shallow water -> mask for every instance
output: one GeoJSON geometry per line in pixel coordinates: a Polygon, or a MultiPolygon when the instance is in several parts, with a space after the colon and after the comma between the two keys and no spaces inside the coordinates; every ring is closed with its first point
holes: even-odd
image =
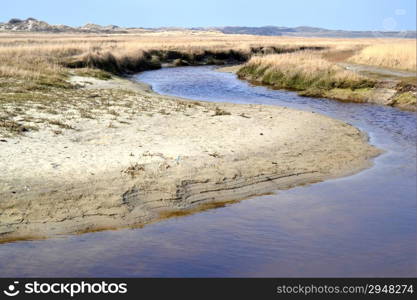
{"type": "Polygon", "coordinates": [[[46,240],[18,242],[0,245],[0,276],[169,276],[272,276],[276,277],[299,276],[416,276],[416,115],[388,107],[364,104],[341,103],[330,100],[298,97],[295,93],[255,87],[237,79],[233,74],[217,72],[211,67],[180,67],[146,72],[138,75],[137,79],[151,84],[156,92],[193,99],[242,103],[257,103],[286,106],[321,113],[351,123],[367,133],[371,143],[387,152],[375,159],[374,167],[352,176],[278,192],[272,195],[256,197],[223,207],[183,217],[170,219],[138,229],[99,232],[46,240]]]}

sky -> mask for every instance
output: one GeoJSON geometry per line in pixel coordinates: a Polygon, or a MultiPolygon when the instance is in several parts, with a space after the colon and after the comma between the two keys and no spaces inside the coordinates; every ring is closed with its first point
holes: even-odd
{"type": "Polygon", "coordinates": [[[24,19],[30,17],[45,21],[51,24],[63,24],[73,26],[79,26],[89,23],[104,25],[112,24],[127,27],[163,27],[167,26],[182,27],[240,26],[262,26],[269,25],[293,27],[300,26],[308,26],[348,30],[416,30],[416,0],[410,0],[274,0],[207,0],[203,1],[199,0],[119,0],[115,1],[99,0],[0,0],[0,22],[5,22],[12,18],[19,18],[24,19]]]}

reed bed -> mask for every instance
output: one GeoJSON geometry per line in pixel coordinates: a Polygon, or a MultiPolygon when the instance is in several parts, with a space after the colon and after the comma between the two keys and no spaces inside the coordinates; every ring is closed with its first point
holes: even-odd
{"type": "Polygon", "coordinates": [[[400,43],[381,43],[368,46],[363,49],[357,54],[350,58],[351,62],[395,69],[399,69],[411,71],[416,71],[416,40],[405,40],[400,43]]]}
{"type": "Polygon", "coordinates": [[[238,73],[239,76],[274,86],[278,88],[299,90],[316,89],[321,89],[328,90],[336,88],[360,88],[371,87],[375,84],[368,79],[351,71],[346,70],[339,66],[323,58],[320,53],[308,51],[301,51],[301,52],[281,54],[279,55],[275,54],[263,56],[258,56],[252,57],[238,73]]]}

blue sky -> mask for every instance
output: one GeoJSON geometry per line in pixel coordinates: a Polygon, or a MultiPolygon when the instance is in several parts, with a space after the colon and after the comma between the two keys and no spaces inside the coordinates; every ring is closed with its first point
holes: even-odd
{"type": "Polygon", "coordinates": [[[176,0],[166,1],[158,0],[119,0],[115,1],[95,0],[3,0],[0,7],[0,21],[6,21],[13,17],[22,18],[33,17],[54,24],[62,24],[77,26],[87,23],[95,23],[103,25],[113,24],[121,26],[144,27],[176,26],[185,27],[208,26],[257,26],[272,25],[293,27],[305,25],[333,29],[360,30],[415,30],[416,24],[416,0],[410,0],[279,0],[222,0],[176,0]]]}

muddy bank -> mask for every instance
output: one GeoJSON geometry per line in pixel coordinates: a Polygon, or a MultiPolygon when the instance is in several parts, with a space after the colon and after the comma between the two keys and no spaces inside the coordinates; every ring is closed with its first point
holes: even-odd
{"type": "Polygon", "coordinates": [[[68,102],[58,114],[71,116],[59,134],[47,127],[19,136],[3,139],[1,143],[0,166],[3,171],[0,175],[0,241],[27,238],[40,238],[58,235],[128,226],[139,226],[173,214],[196,210],[227,201],[235,200],[293,186],[312,183],[353,173],[370,166],[370,159],[380,152],[367,143],[367,138],[359,130],[345,123],[316,114],[278,107],[189,101],[154,94],[149,88],[119,78],[105,81],[92,78],[74,78],[72,83],[79,85],[86,101],[68,102]],[[88,118],[72,113],[76,107],[67,107],[71,105],[83,105],[82,110],[91,112],[88,118]]]}

